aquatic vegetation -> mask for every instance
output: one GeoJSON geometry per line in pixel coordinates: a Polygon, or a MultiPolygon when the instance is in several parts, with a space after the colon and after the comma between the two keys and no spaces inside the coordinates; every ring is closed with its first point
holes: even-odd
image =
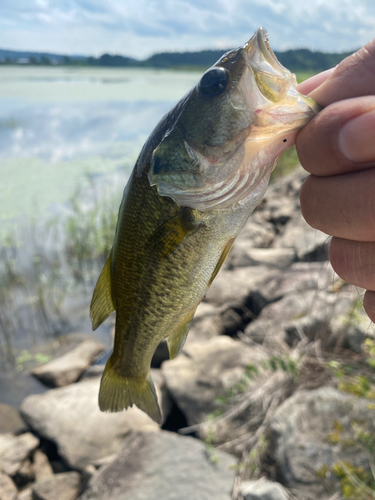
{"type": "Polygon", "coordinates": [[[80,190],[76,190],[69,203],[67,213],[50,219],[38,227],[33,221],[23,231],[9,231],[0,241],[0,367],[12,366],[18,369],[24,365],[24,354],[43,339],[47,339],[71,329],[74,322],[67,312],[67,305],[76,299],[77,295],[88,304],[91,290],[96,277],[110,248],[115,228],[119,194],[114,190],[106,191],[89,203],[82,202],[82,194],[80,190]]]}

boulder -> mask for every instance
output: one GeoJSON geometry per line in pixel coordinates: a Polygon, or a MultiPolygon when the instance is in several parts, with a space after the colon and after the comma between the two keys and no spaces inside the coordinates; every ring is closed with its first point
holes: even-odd
{"type": "Polygon", "coordinates": [[[39,439],[29,432],[28,432],[19,436],[15,436],[11,434],[6,434],[0,435],[0,470],[10,476],[14,476],[22,467],[23,463],[38,446],[39,444],[39,439]]]}
{"type": "Polygon", "coordinates": [[[98,355],[105,351],[105,347],[96,341],[87,339],[82,342],[72,350],[62,356],[55,359],[43,365],[36,368],[32,371],[33,375],[46,385],[52,387],[60,387],[65,386],[77,381],[82,374],[98,355]]]}
{"type": "Polygon", "coordinates": [[[294,248],[252,248],[247,240],[241,240],[232,248],[230,255],[230,260],[229,262],[232,268],[263,265],[271,268],[282,269],[288,267],[296,258],[294,248]]]}
{"type": "Polygon", "coordinates": [[[54,475],[50,477],[37,481],[32,488],[32,496],[33,500],[77,500],[81,487],[81,477],[79,473],[75,472],[67,472],[54,475]]]}
{"type": "MultiPolygon", "coordinates": [[[[21,407],[21,414],[30,427],[40,435],[56,443],[59,453],[72,468],[81,469],[92,462],[117,452],[125,435],[133,430],[141,430],[153,432],[159,431],[159,426],[154,422],[143,412],[134,406],[126,411],[117,413],[104,413],[99,410],[98,397],[100,377],[87,379],[79,383],[51,390],[41,395],[31,395],[24,400],[21,407]]],[[[170,402],[160,370],[151,370],[161,408],[165,419],[170,409],[170,402]]]]}
{"type": "Polygon", "coordinates": [[[207,302],[203,301],[197,308],[187,340],[188,343],[195,342],[205,341],[213,337],[221,335],[225,333],[225,329],[223,325],[221,314],[222,310],[207,302]]]}
{"type": "Polygon", "coordinates": [[[303,218],[301,213],[297,212],[289,221],[286,225],[283,233],[281,237],[274,240],[274,248],[293,248],[296,254],[298,260],[311,262],[312,261],[325,261],[329,259],[328,249],[329,247],[329,236],[324,233],[309,226],[303,218]]]}
{"type": "Polygon", "coordinates": [[[32,497],[32,489],[30,488],[26,488],[28,489],[23,490],[18,494],[17,499],[18,500],[33,500],[32,497]]]}
{"type": "Polygon", "coordinates": [[[34,452],[33,459],[33,468],[36,480],[38,481],[53,475],[53,470],[50,464],[47,456],[39,448],[34,452]]]}
{"type": "Polygon", "coordinates": [[[296,294],[286,294],[280,300],[273,302],[262,309],[260,316],[245,327],[245,335],[258,343],[285,351],[286,346],[292,347],[301,341],[307,342],[320,341],[321,348],[325,350],[350,349],[357,353],[361,353],[361,345],[366,335],[370,335],[372,330],[370,320],[364,312],[362,306],[358,304],[358,290],[350,286],[343,286],[337,290],[333,287],[323,290],[306,290],[296,294]]]}
{"type": "Polygon", "coordinates": [[[25,430],[26,426],[20,415],[18,410],[12,406],[5,404],[0,403],[0,434],[6,433],[10,433],[17,434],[25,430]]]}
{"type": "Polygon", "coordinates": [[[269,346],[277,346],[282,349],[282,341],[291,347],[302,340],[310,342],[316,340],[321,340],[322,346],[326,348],[335,344],[332,335],[331,320],[338,315],[345,315],[350,310],[353,300],[351,294],[344,293],[340,294],[314,290],[307,290],[297,294],[286,295],[281,299],[266,306],[261,312],[258,318],[249,324],[245,330],[245,335],[257,342],[269,346]]]}
{"type": "Polygon", "coordinates": [[[286,269],[278,271],[270,271],[263,281],[257,281],[257,291],[261,296],[265,305],[278,300],[287,294],[295,294],[309,290],[324,290],[328,291],[333,290],[338,279],[333,270],[332,266],[327,262],[296,262],[286,269]]]}
{"type": "Polygon", "coordinates": [[[330,387],[323,387],[310,391],[299,391],[286,401],[277,409],[271,424],[271,445],[274,451],[278,469],[284,484],[297,497],[306,500],[326,500],[339,493],[342,475],[338,472],[342,466],[349,468],[349,474],[356,470],[365,471],[371,474],[368,451],[359,438],[359,431],[373,437],[375,430],[374,409],[368,400],[351,395],[330,387]]]}
{"type": "Polygon", "coordinates": [[[281,484],[263,478],[256,481],[246,481],[240,484],[240,492],[244,500],[288,500],[289,497],[281,484]]]}
{"type": "Polygon", "coordinates": [[[12,477],[14,481],[18,488],[21,488],[27,485],[33,481],[34,481],[35,477],[34,468],[33,470],[33,465],[30,459],[25,459],[27,460],[24,460],[21,466],[15,475],[12,477]]]}
{"type": "Polygon", "coordinates": [[[254,248],[267,248],[271,246],[276,234],[275,230],[273,225],[265,220],[263,216],[256,212],[254,212],[250,217],[234,243],[234,248],[239,241],[246,241],[249,247],[254,248]]]}
{"type": "Polygon", "coordinates": [[[125,438],[122,448],[114,461],[110,464],[102,467],[97,474],[90,480],[88,488],[79,500],[192,500],[230,500],[234,482],[236,459],[230,455],[219,451],[215,451],[214,457],[209,455],[204,444],[196,439],[163,431],[157,434],[133,433],[125,438]]]}
{"type": "Polygon", "coordinates": [[[262,217],[266,221],[274,226],[275,233],[279,233],[283,226],[300,211],[299,193],[302,184],[307,175],[306,171],[299,165],[291,174],[279,178],[274,182],[271,183],[266,193],[261,202],[257,207],[253,215],[262,217]]]}
{"type": "Polygon", "coordinates": [[[10,478],[10,477],[5,474],[0,473],[0,499],[3,500],[16,500],[18,491],[15,485],[11,479],[10,478]]]}
{"type": "MultiPolygon", "coordinates": [[[[189,425],[205,422],[214,411],[223,408],[218,399],[226,400],[234,387],[243,381],[246,368],[250,365],[258,364],[264,357],[262,353],[254,348],[249,347],[240,341],[236,341],[226,336],[220,336],[203,343],[187,345],[182,354],[176,360],[163,362],[162,368],[168,388],[177,405],[185,416],[189,425]]],[[[247,415],[242,415],[237,418],[215,429],[215,435],[212,442],[218,443],[237,437],[237,428],[246,423],[247,415]]],[[[198,431],[200,437],[205,438],[207,433],[207,429],[203,428],[198,431]]]]}
{"type": "Polygon", "coordinates": [[[252,302],[254,297],[259,289],[258,284],[264,280],[270,271],[266,266],[259,266],[255,267],[241,267],[230,270],[222,270],[215,279],[207,293],[205,301],[217,307],[243,307],[252,302]]]}

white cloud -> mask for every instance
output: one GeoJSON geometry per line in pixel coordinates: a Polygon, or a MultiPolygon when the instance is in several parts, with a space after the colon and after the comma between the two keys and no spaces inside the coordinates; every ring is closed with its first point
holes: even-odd
{"type": "Polygon", "coordinates": [[[375,36],[375,2],[371,0],[311,0],[307,2],[298,2],[292,0],[190,0],[37,0],[2,0],[0,23],[0,47],[19,49],[40,50],[64,53],[100,54],[107,51],[142,58],[159,51],[174,50],[193,50],[217,46],[226,47],[239,45],[249,38],[258,25],[263,25],[269,30],[272,47],[277,50],[293,47],[306,47],[329,51],[349,50],[360,46],[375,36]]]}

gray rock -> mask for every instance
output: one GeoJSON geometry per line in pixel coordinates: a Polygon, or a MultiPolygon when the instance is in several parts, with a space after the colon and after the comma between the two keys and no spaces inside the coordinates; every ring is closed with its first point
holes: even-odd
{"type": "Polygon", "coordinates": [[[324,349],[335,346],[338,333],[333,334],[332,319],[341,315],[345,317],[352,307],[353,297],[350,293],[329,293],[325,291],[307,290],[297,294],[286,295],[281,299],[266,306],[261,312],[258,318],[246,327],[245,334],[254,341],[270,346],[278,346],[282,349],[282,340],[291,347],[302,340],[308,342],[320,340],[324,349]]]}
{"type": "Polygon", "coordinates": [[[266,248],[270,247],[275,237],[275,230],[272,224],[266,221],[263,216],[258,213],[254,212],[245,225],[235,242],[234,246],[240,241],[246,241],[249,247],[254,248],[266,248]]]}
{"type": "Polygon", "coordinates": [[[257,281],[257,291],[262,296],[263,300],[266,304],[273,302],[289,294],[296,294],[308,290],[324,290],[328,291],[332,290],[339,278],[335,274],[331,265],[327,262],[297,262],[292,264],[289,268],[279,271],[270,271],[263,281],[257,281]]]}
{"type": "MultiPolygon", "coordinates": [[[[189,425],[193,425],[206,421],[211,413],[221,407],[216,399],[221,398],[227,399],[230,391],[243,379],[245,370],[248,365],[256,363],[263,359],[263,354],[256,350],[226,336],[220,336],[203,343],[195,344],[189,344],[181,356],[172,361],[163,362],[162,369],[166,379],[167,386],[178,406],[185,416],[189,425]]],[[[214,443],[220,443],[237,437],[237,428],[244,423],[241,416],[215,429],[214,443]]],[[[202,429],[197,432],[204,439],[206,435],[206,429],[202,429]]]]}
{"type": "Polygon", "coordinates": [[[256,213],[260,214],[265,220],[272,223],[277,229],[277,234],[284,225],[300,211],[300,205],[298,197],[296,197],[294,192],[290,196],[277,192],[277,184],[275,184],[270,186],[269,190],[259,206],[256,213]]]}
{"type": "Polygon", "coordinates": [[[300,207],[298,201],[294,199],[290,198],[285,198],[278,197],[273,199],[271,203],[268,203],[268,207],[269,213],[267,219],[271,222],[279,227],[286,224],[290,220],[291,220],[300,207]]]}
{"type": "MultiPolygon", "coordinates": [[[[90,463],[117,452],[125,435],[132,430],[143,430],[153,432],[159,431],[159,426],[140,410],[134,406],[126,411],[112,414],[100,412],[98,404],[99,378],[92,378],[72,385],[51,390],[41,395],[32,395],[25,399],[21,407],[21,413],[26,422],[42,436],[55,442],[61,455],[72,468],[83,468],[90,463]]],[[[170,401],[165,388],[163,379],[159,370],[153,370],[152,374],[162,411],[166,418],[170,408],[170,401]]]]}
{"type": "Polygon", "coordinates": [[[37,481],[53,475],[53,471],[47,456],[39,449],[34,452],[33,459],[33,466],[35,477],[37,481]]]}
{"type": "Polygon", "coordinates": [[[125,438],[122,449],[115,460],[109,465],[102,467],[89,483],[88,490],[81,496],[80,500],[192,500],[230,500],[235,476],[234,466],[236,462],[235,458],[223,452],[215,451],[215,461],[211,460],[203,443],[196,439],[188,437],[183,437],[163,431],[157,434],[134,433],[125,438]]]}
{"type": "Polygon", "coordinates": [[[345,461],[354,467],[361,467],[370,472],[367,449],[355,438],[355,427],[359,426],[365,432],[374,433],[375,429],[374,412],[366,399],[353,396],[330,387],[324,387],[310,391],[300,391],[284,402],[278,409],[271,424],[272,442],[278,467],[284,483],[296,497],[306,500],[325,500],[329,498],[340,490],[339,479],[332,471],[332,467],[345,461]]]}
{"type": "Polygon", "coordinates": [[[79,473],[75,472],[68,472],[54,475],[36,482],[32,488],[32,496],[33,500],[77,500],[80,493],[81,483],[81,477],[79,473]]]}
{"type": "Polygon", "coordinates": [[[103,345],[93,340],[88,339],[82,342],[72,350],[62,356],[51,361],[41,366],[36,368],[32,371],[33,375],[46,385],[52,387],[60,387],[65,386],[77,381],[81,375],[94,360],[98,355],[102,353],[105,349],[103,345]]]}
{"type": "Polygon", "coordinates": [[[224,334],[225,330],[221,315],[221,310],[211,304],[203,301],[198,307],[187,339],[187,344],[195,342],[205,341],[213,337],[224,334]]]}
{"type": "Polygon", "coordinates": [[[35,479],[35,475],[33,467],[33,465],[30,459],[25,459],[27,460],[24,460],[21,466],[14,477],[13,478],[18,487],[21,487],[27,485],[35,479]]]}
{"type": "Polygon", "coordinates": [[[266,266],[260,266],[256,267],[241,267],[230,270],[222,270],[215,279],[208,292],[205,301],[217,307],[236,307],[245,305],[251,298],[254,293],[254,290],[258,291],[258,284],[264,280],[270,271],[266,266]]]}
{"type": "Polygon", "coordinates": [[[17,500],[32,500],[32,490],[31,488],[27,488],[19,493],[17,497],[17,500]]]}
{"type": "Polygon", "coordinates": [[[40,441],[32,434],[29,432],[18,436],[14,436],[10,434],[6,434],[0,435],[0,470],[10,476],[15,475],[22,467],[23,463],[38,446],[40,441]]]}
{"type": "Polygon", "coordinates": [[[11,433],[15,434],[19,433],[24,430],[25,430],[26,426],[25,422],[22,419],[17,409],[9,405],[0,403],[0,434],[7,433],[11,433]]]}
{"type": "Polygon", "coordinates": [[[297,212],[290,220],[286,226],[284,231],[281,237],[275,240],[274,245],[277,248],[293,248],[299,261],[326,261],[329,257],[328,253],[329,241],[329,236],[324,233],[309,226],[303,218],[301,213],[297,212]]]}
{"type": "Polygon", "coordinates": [[[359,298],[361,292],[355,287],[347,287],[346,294],[349,300],[349,304],[347,308],[340,311],[333,317],[330,324],[332,333],[332,344],[340,348],[350,349],[359,355],[361,352],[361,345],[366,337],[374,338],[375,332],[375,325],[370,320],[363,308],[362,302],[359,298]]]}
{"type": "Polygon", "coordinates": [[[260,210],[261,214],[267,206],[277,201],[281,198],[284,203],[284,198],[288,199],[296,200],[296,203],[299,207],[299,194],[301,186],[308,174],[301,166],[297,164],[295,169],[290,174],[277,178],[276,181],[271,183],[263,199],[261,204],[257,207],[256,212],[260,210]]]}
{"type": "Polygon", "coordinates": [[[0,473],[0,500],[16,500],[18,491],[15,485],[11,479],[7,475],[0,473]]]}
{"type": "Polygon", "coordinates": [[[90,378],[94,378],[101,377],[103,373],[105,366],[105,364],[95,364],[88,367],[88,368],[81,377],[80,381],[90,378]]]}
{"type": "Polygon", "coordinates": [[[248,481],[241,483],[240,488],[240,492],[244,500],[288,500],[288,496],[284,488],[278,483],[270,481],[264,478],[257,481],[248,481]]]}
{"type": "Polygon", "coordinates": [[[296,257],[295,252],[293,248],[252,248],[247,240],[240,240],[233,248],[230,254],[230,259],[229,263],[233,268],[240,267],[254,266],[263,265],[272,268],[282,269],[290,266],[296,257]]]}

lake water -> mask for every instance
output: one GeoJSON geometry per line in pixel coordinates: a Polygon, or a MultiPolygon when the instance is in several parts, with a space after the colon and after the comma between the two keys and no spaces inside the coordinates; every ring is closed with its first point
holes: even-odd
{"type": "MultiPolygon", "coordinates": [[[[144,141],[161,118],[199,79],[199,73],[156,70],[53,67],[0,67],[0,402],[18,405],[27,394],[46,390],[30,374],[30,368],[37,363],[41,352],[52,356],[60,354],[63,341],[57,340],[56,333],[77,330],[100,340],[109,348],[110,342],[108,321],[92,334],[88,311],[93,285],[85,288],[73,285],[63,262],[59,262],[58,271],[63,278],[56,279],[54,260],[46,252],[48,222],[55,215],[69,211],[69,200],[79,187],[82,191],[80,198],[89,199],[92,193],[98,197],[108,189],[117,204],[144,141]],[[17,234],[17,261],[9,248],[1,245],[9,231],[17,234]],[[22,274],[19,281],[12,279],[12,266],[22,274]],[[40,228],[32,237],[28,236],[35,224],[40,228]],[[35,253],[43,255],[40,264],[35,259],[35,253]],[[55,311],[55,296],[62,297],[55,311]],[[4,275],[10,276],[10,287],[4,279],[4,275]],[[67,326],[61,325],[61,313],[67,326]]],[[[55,238],[51,243],[55,248],[62,245],[55,238]]],[[[99,267],[96,271],[95,280],[100,271],[99,267]]]]}
{"type": "Polygon", "coordinates": [[[159,120],[198,80],[200,73],[142,69],[113,69],[57,67],[9,67],[0,67],[0,214],[1,228],[6,228],[10,220],[26,222],[30,217],[37,217],[56,212],[72,194],[77,186],[86,186],[95,178],[102,184],[113,182],[124,185],[143,143],[159,120]]]}

